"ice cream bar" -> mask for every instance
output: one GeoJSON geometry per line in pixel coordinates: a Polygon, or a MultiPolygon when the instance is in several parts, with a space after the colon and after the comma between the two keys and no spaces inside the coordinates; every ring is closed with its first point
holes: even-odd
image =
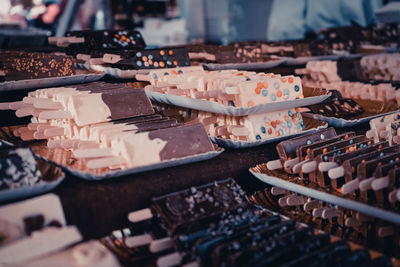
{"type": "Polygon", "coordinates": [[[79,40],[83,45],[83,46],[79,44],[70,46],[72,49],[78,47],[84,51],[88,51],[96,49],[105,50],[132,49],[142,49],[146,46],[142,36],[138,31],[134,31],[130,30],[129,31],[115,30],[86,30],[84,31],[77,31],[67,32],[66,36],[66,40],[67,44],[71,43],[75,43],[73,39],[70,41],[68,37],[83,37],[83,40],[79,40]]]}
{"type": "Polygon", "coordinates": [[[298,147],[303,145],[310,144],[314,142],[327,139],[336,136],[336,132],[334,128],[328,128],[318,132],[310,134],[305,135],[298,137],[283,141],[277,144],[277,149],[280,159],[282,165],[285,170],[290,173],[292,172],[291,168],[301,160],[297,157],[297,153],[296,151],[298,147]]]}
{"type": "MultiPolygon", "coordinates": [[[[232,125],[224,127],[230,135],[236,136],[241,140],[257,141],[258,140],[265,140],[282,136],[298,133],[305,129],[302,117],[300,113],[297,109],[290,109],[290,110],[271,112],[267,114],[254,114],[243,117],[239,122],[239,126],[232,125]]],[[[221,127],[219,129],[220,132],[221,127]]]]}
{"type": "MultiPolygon", "coordinates": [[[[201,124],[195,124],[191,125],[185,125],[156,130],[148,132],[136,133],[126,132],[117,136],[111,143],[111,148],[101,150],[102,153],[97,154],[97,157],[115,157],[117,164],[124,164],[130,167],[140,166],[154,164],[162,161],[186,157],[204,153],[214,151],[213,147],[204,128],[201,124]],[[145,150],[149,151],[144,155],[140,152],[145,150]]],[[[109,166],[106,159],[97,159],[89,160],[87,164],[89,168],[97,168],[109,166]]],[[[92,153],[98,150],[75,150],[73,155],[85,158],[90,158],[92,153]]]]}
{"type": "MultiPolygon", "coordinates": [[[[123,119],[137,116],[153,114],[154,113],[150,101],[143,90],[124,88],[113,90],[108,90],[96,93],[82,94],[69,96],[67,108],[65,112],[70,114],[69,118],[73,118],[77,125],[80,126],[113,120],[123,119]]],[[[58,116],[51,111],[40,112],[39,119],[56,119],[58,116]]]]}
{"type": "MultiPolygon", "coordinates": [[[[303,165],[301,174],[304,179],[310,178],[311,181],[316,182],[315,177],[315,171],[317,171],[317,167],[319,162],[316,158],[321,155],[320,159],[328,158],[329,157],[328,153],[332,152],[334,156],[336,152],[336,154],[341,154],[343,149],[344,153],[351,151],[352,149],[356,149],[357,145],[361,142],[367,141],[365,136],[357,136],[347,137],[345,136],[344,140],[339,141],[326,145],[315,148],[310,151],[309,157],[310,161],[307,165],[303,165]],[[310,163],[314,163],[315,169],[313,170],[305,170],[306,166],[312,164],[310,163]],[[356,147],[352,147],[352,145],[355,146],[356,147]]],[[[324,183],[318,185],[325,187],[328,184],[324,183]]]]}
{"type": "Polygon", "coordinates": [[[302,87],[301,80],[299,77],[291,76],[287,76],[283,77],[278,77],[272,78],[267,76],[265,80],[255,81],[245,81],[238,84],[239,93],[237,98],[235,102],[235,106],[245,106],[249,107],[255,105],[269,103],[292,100],[304,97],[302,87]]]}
{"type": "Polygon", "coordinates": [[[151,49],[141,50],[136,52],[128,58],[121,59],[118,62],[111,65],[112,66],[124,69],[145,69],[168,68],[190,66],[190,62],[186,48],[163,48],[161,49],[151,49]]]}
{"type": "Polygon", "coordinates": [[[154,209],[159,215],[163,223],[171,232],[175,231],[179,226],[199,220],[208,217],[219,215],[224,212],[230,211],[240,207],[247,202],[244,191],[233,180],[230,179],[226,180],[222,180],[211,184],[207,184],[199,187],[195,187],[182,191],[155,198],[152,199],[154,209]]]}
{"type": "Polygon", "coordinates": [[[312,154],[310,154],[313,149],[316,148],[343,140],[346,140],[354,136],[356,134],[353,132],[348,132],[328,139],[317,141],[311,144],[307,144],[299,147],[297,149],[297,156],[300,160],[301,161],[309,159],[314,157],[312,154]]]}

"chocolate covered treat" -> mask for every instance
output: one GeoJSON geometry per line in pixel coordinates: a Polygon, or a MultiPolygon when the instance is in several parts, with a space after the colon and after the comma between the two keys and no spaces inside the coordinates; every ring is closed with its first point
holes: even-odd
{"type": "Polygon", "coordinates": [[[66,37],[54,40],[58,45],[65,46],[70,46],[70,49],[75,50],[88,51],[97,49],[102,50],[135,49],[142,49],[146,46],[142,36],[140,32],[131,30],[127,31],[119,30],[86,30],[84,31],[77,31],[67,32],[66,37]]]}
{"type": "Polygon", "coordinates": [[[69,76],[75,74],[75,70],[73,64],[73,60],[71,57],[61,56],[51,54],[27,52],[19,52],[8,51],[0,53],[0,69],[4,74],[4,81],[31,79],[45,78],[69,76]]]}
{"type": "Polygon", "coordinates": [[[41,173],[37,165],[36,160],[32,152],[29,148],[0,148],[0,190],[13,189],[21,187],[30,186],[40,182],[41,178],[41,173]]]}
{"type": "MultiPolygon", "coordinates": [[[[131,229],[116,231],[101,241],[126,263],[145,264],[163,266],[193,265],[212,266],[264,266],[268,264],[296,266],[300,262],[309,262],[311,257],[315,257],[315,252],[323,253],[321,262],[338,265],[350,262],[371,262],[379,257],[384,259],[382,255],[357,252],[359,248],[320,232],[316,232],[311,228],[297,223],[251,205],[240,188],[234,181],[229,179],[177,192],[154,198],[151,209],[144,209],[130,213],[128,217],[132,225],[131,229]],[[355,255],[363,255],[362,260],[354,259],[355,255]]],[[[339,213],[338,209],[332,207],[324,206],[322,212],[324,220],[334,224],[339,213]]],[[[291,198],[287,201],[292,205],[298,203],[291,198]]]]}
{"type": "MultiPolygon", "coordinates": [[[[190,62],[187,49],[185,48],[163,48],[161,49],[151,49],[141,50],[133,53],[127,57],[123,57],[116,63],[110,61],[112,67],[116,67],[122,69],[147,69],[168,68],[190,66],[190,62]]],[[[107,62],[107,54],[103,57],[107,62]]]]}

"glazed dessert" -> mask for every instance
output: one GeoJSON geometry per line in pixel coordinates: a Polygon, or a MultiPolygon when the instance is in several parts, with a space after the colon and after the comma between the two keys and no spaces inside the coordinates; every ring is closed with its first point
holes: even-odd
{"type": "Polygon", "coordinates": [[[72,58],[70,57],[43,53],[6,51],[0,54],[0,69],[3,73],[4,81],[32,79],[44,78],[59,77],[74,75],[75,71],[72,58]]]}
{"type": "Polygon", "coordinates": [[[228,106],[243,107],[251,107],[255,105],[299,99],[304,97],[301,81],[299,77],[291,76],[282,76],[269,73],[240,72],[235,70],[217,71],[208,71],[188,69],[181,69],[177,71],[171,70],[164,72],[162,70],[152,71],[147,75],[137,75],[137,79],[151,82],[151,85],[146,87],[147,90],[169,94],[180,95],[198,99],[203,99],[223,104],[228,106]]]}
{"type": "Polygon", "coordinates": [[[194,265],[227,266],[246,266],[250,263],[255,266],[270,264],[279,265],[291,265],[308,264],[312,262],[337,264],[347,262],[391,262],[380,255],[370,256],[366,250],[358,250],[346,242],[333,239],[328,235],[321,233],[316,233],[313,229],[286,219],[251,205],[241,189],[233,180],[228,179],[174,193],[153,199],[153,204],[151,208],[130,213],[128,217],[132,224],[131,228],[115,231],[109,236],[102,239],[103,243],[115,253],[124,264],[155,264],[159,266],[194,265]],[[359,257],[362,253],[366,257],[359,257]]]}

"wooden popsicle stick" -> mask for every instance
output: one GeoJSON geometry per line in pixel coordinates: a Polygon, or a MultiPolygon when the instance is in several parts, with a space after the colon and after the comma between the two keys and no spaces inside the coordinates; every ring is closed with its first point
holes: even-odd
{"type": "Polygon", "coordinates": [[[60,146],[62,147],[60,148],[69,149],[74,148],[76,143],[80,141],[81,140],[77,140],[65,139],[66,140],[61,140],[60,146]]]}
{"type": "Polygon", "coordinates": [[[321,172],[328,172],[330,169],[338,167],[338,164],[334,162],[320,162],[318,166],[318,170],[321,172]]]}
{"type": "Polygon", "coordinates": [[[74,43],[84,43],[85,40],[84,37],[80,37],[72,36],[71,37],[67,37],[67,41],[71,44],[74,43]]]}
{"type": "Polygon", "coordinates": [[[268,161],[267,164],[267,168],[270,170],[282,169],[282,167],[283,167],[281,162],[278,158],[277,160],[268,161]]]}
{"type": "Polygon", "coordinates": [[[55,45],[56,44],[59,37],[54,36],[50,36],[49,38],[48,36],[48,43],[52,45],[55,45]]]}
{"type": "Polygon", "coordinates": [[[283,165],[284,167],[284,169],[289,170],[291,170],[295,164],[296,165],[299,161],[299,159],[297,156],[296,158],[288,160],[285,161],[283,165]]]}
{"type": "Polygon", "coordinates": [[[303,205],[304,203],[304,197],[300,195],[292,195],[288,196],[288,197],[286,201],[288,206],[296,206],[303,205]]]}
{"type": "Polygon", "coordinates": [[[145,209],[139,210],[131,212],[128,215],[128,220],[133,223],[138,223],[138,222],[147,220],[152,218],[153,216],[151,209],[147,208],[145,209]]]}
{"type": "Polygon", "coordinates": [[[101,65],[105,63],[103,59],[104,58],[92,58],[88,60],[89,64],[96,65],[101,65]]]}
{"type": "Polygon", "coordinates": [[[19,133],[21,134],[20,137],[21,139],[25,141],[33,140],[35,139],[34,134],[36,132],[32,131],[24,131],[19,133]]]}
{"type": "Polygon", "coordinates": [[[305,163],[309,162],[308,158],[307,160],[302,161],[298,163],[293,166],[292,171],[295,174],[297,174],[301,172],[302,171],[302,167],[305,163]]]}
{"type": "Polygon", "coordinates": [[[15,102],[10,102],[9,105],[9,109],[13,110],[17,110],[21,108],[26,107],[26,103],[25,103],[21,101],[17,101],[15,102]]]}
{"type": "Polygon", "coordinates": [[[46,137],[43,132],[39,132],[35,131],[33,135],[35,139],[39,140],[44,139],[46,139],[46,137]]]}
{"type": "Polygon", "coordinates": [[[83,140],[77,144],[77,148],[81,149],[82,148],[96,148],[100,145],[97,142],[93,141],[83,141],[83,140]]]}
{"type": "Polygon", "coordinates": [[[337,217],[338,215],[338,210],[335,208],[327,208],[323,210],[321,216],[324,219],[328,219],[333,217],[337,217]]]}
{"type": "Polygon", "coordinates": [[[235,95],[239,94],[239,92],[238,88],[234,86],[235,87],[226,87],[224,91],[226,94],[231,95],[235,95]]]}
{"type": "Polygon", "coordinates": [[[20,132],[18,133],[28,132],[32,131],[27,127],[20,127],[16,130],[20,132]]]}
{"type": "MultiPolygon", "coordinates": [[[[36,131],[40,132],[44,132],[45,130],[53,128],[60,128],[57,126],[52,126],[48,124],[41,124],[37,126],[36,131]]],[[[28,127],[29,129],[29,126],[28,127]]]]}
{"type": "Polygon", "coordinates": [[[43,124],[39,123],[35,123],[31,122],[33,123],[29,123],[27,127],[28,127],[29,130],[36,131],[38,126],[43,124]]]}
{"type": "Polygon", "coordinates": [[[278,203],[280,207],[284,207],[287,206],[287,199],[290,197],[288,196],[283,196],[285,197],[281,197],[278,201],[278,203]]]}
{"type": "Polygon", "coordinates": [[[78,60],[86,61],[90,59],[91,57],[91,55],[87,54],[77,54],[76,57],[78,60]]]}
{"type": "Polygon", "coordinates": [[[231,132],[232,135],[239,136],[249,136],[250,133],[248,129],[244,126],[234,126],[230,125],[232,126],[228,126],[228,131],[231,132]]]}
{"type": "Polygon", "coordinates": [[[157,259],[157,266],[160,267],[167,267],[178,266],[180,265],[183,258],[183,257],[180,252],[176,252],[162,256],[157,259]]]}
{"type": "Polygon", "coordinates": [[[350,181],[344,184],[341,189],[341,193],[344,195],[348,194],[359,188],[359,179],[357,178],[355,179],[350,181]]]}
{"type": "Polygon", "coordinates": [[[21,108],[17,110],[16,111],[16,116],[20,118],[23,117],[32,116],[32,115],[34,108],[32,107],[24,107],[22,108],[21,108]]]}
{"type": "Polygon", "coordinates": [[[312,212],[313,217],[318,218],[322,216],[322,212],[327,208],[325,207],[320,207],[318,208],[314,208],[312,212]]]}
{"type": "Polygon", "coordinates": [[[65,132],[64,133],[64,128],[56,127],[58,128],[50,128],[45,130],[44,132],[44,136],[48,138],[58,136],[64,136],[65,132]]]}
{"type": "Polygon", "coordinates": [[[139,73],[135,75],[136,80],[141,81],[151,81],[151,79],[150,75],[146,74],[139,74],[139,73]]]}
{"type": "Polygon", "coordinates": [[[230,133],[227,128],[227,126],[217,126],[215,130],[218,136],[225,136],[230,135],[230,133]]]}
{"type": "Polygon", "coordinates": [[[328,174],[328,175],[330,178],[331,179],[337,179],[344,176],[344,168],[341,166],[338,167],[329,169],[328,174]]]}
{"type": "Polygon", "coordinates": [[[348,218],[346,218],[345,222],[345,226],[348,227],[357,227],[361,225],[361,222],[356,219],[357,218],[350,217],[348,218]]]}
{"type": "Polygon", "coordinates": [[[173,95],[184,96],[186,95],[186,91],[182,89],[167,89],[167,93],[173,95]]]}
{"type": "Polygon", "coordinates": [[[42,120],[57,119],[69,119],[73,118],[71,113],[67,111],[59,110],[55,111],[51,110],[51,111],[41,111],[38,117],[42,120]]]}
{"type": "Polygon", "coordinates": [[[34,100],[33,105],[35,108],[40,109],[55,109],[55,110],[59,109],[63,109],[63,107],[61,103],[53,101],[52,99],[44,98],[38,98],[34,100]]]}
{"type": "Polygon", "coordinates": [[[32,112],[32,115],[35,117],[39,117],[41,112],[48,111],[50,111],[45,109],[40,109],[34,108],[32,112]]]}
{"type": "Polygon", "coordinates": [[[14,131],[13,129],[13,135],[16,137],[20,137],[21,136],[21,132],[20,134],[19,129],[15,129],[14,131]]]}
{"type": "Polygon", "coordinates": [[[154,240],[150,243],[149,248],[150,252],[155,253],[161,252],[171,248],[173,247],[173,240],[169,237],[165,237],[165,238],[154,240]]]}
{"type": "Polygon", "coordinates": [[[212,117],[208,117],[201,120],[202,123],[206,126],[213,124],[217,122],[217,117],[213,116],[212,117]]]}
{"type": "Polygon", "coordinates": [[[126,237],[125,239],[125,243],[129,248],[133,248],[146,245],[149,245],[153,240],[150,234],[143,234],[145,235],[141,235],[126,237]]]}
{"type": "Polygon", "coordinates": [[[10,110],[10,103],[8,102],[4,102],[0,103],[0,110],[10,110]]]}
{"type": "Polygon", "coordinates": [[[272,187],[271,190],[271,194],[275,196],[279,195],[283,195],[286,194],[287,191],[285,189],[278,187],[272,187]]]}
{"type": "Polygon", "coordinates": [[[122,59],[119,55],[111,54],[106,53],[106,54],[103,55],[103,60],[105,63],[109,63],[114,64],[118,62],[122,59]]]}
{"type": "Polygon", "coordinates": [[[78,149],[74,151],[74,157],[79,158],[89,158],[108,157],[112,157],[114,156],[111,149],[107,148],[92,148],[90,149],[78,149]]]}
{"type": "Polygon", "coordinates": [[[379,227],[379,228],[377,232],[377,234],[379,238],[383,238],[388,236],[392,236],[394,234],[394,230],[392,226],[383,226],[379,227]]]}
{"type": "Polygon", "coordinates": [[[126,162],[125,158],[117,156],[113,156],[115,157],[106,157],[98,159],[89,160],[86,165],[86,166],[91,169],[104,168],[119,165],[126,164],[126,162]]]}
{"type": "Polygon", "coordinates": [[[48,140],[47,145],[47,147],[52,149],[55,148],[61,148],[61,142],[64,140],[48,140]]]}
{"type": "Polygon", "coordinates": [[[370,139],[374,138],[376,135],[376,131],[374,130],[368,130],[366,133],[366,137],[370,139]]]}
{"type": "Polygon", "coordinates": [[[312,172],[316,170],[317,166],[317,162],[315,161],[312,161],[308,162],[302,165],[302,172],[307,174],[312,172]]]}
{"type": "Polygon", "coordinates": [[[384,176],[386,177],[377,178],[373,180],[371,184],[371,188],[375,191],[382,190],[380,189],[386,188],[390,185],[389,184],[390,181],[388,176],[384,176]]]}
{"type": "Polygon", "coordinates": [[[318,200],[310,200],[312,201],[307,201],[305,204],[304,202],[303,209],[308,212],[309,211],[311,211],[317,208],[321,205],[321,202],[318,200]]]}
{"type": "Polygon", "coordinates": [[[218,100],[229,101],[234,101],[236,96],[234,95],[232,95],[224,93],[219,93],[217,97],[216,98],[220,99],[218,100]]]}
{"type": "Polygon", "coordinates": [[[29,97],[24,97],[22,101],[24,103],[29,104],[33,104],[35,100],[36,98],[37,100],[37,97],[33,97],[27,96],[29,97]]]}

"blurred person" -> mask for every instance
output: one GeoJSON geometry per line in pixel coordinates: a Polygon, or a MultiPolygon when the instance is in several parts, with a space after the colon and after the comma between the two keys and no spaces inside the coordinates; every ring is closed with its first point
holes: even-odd
{"type": "Polygon", "coordinates": [[[364,27],[368,26],[377,22],[374,10],[382,6],[384,0],[278,0],[274,0],[272,4],[271,11],[267,28],[267,40],[272,41],[303,39],[310,33],[316,33],[325,28],[345,26],[349,26],[355,23],[364,27]]]}

